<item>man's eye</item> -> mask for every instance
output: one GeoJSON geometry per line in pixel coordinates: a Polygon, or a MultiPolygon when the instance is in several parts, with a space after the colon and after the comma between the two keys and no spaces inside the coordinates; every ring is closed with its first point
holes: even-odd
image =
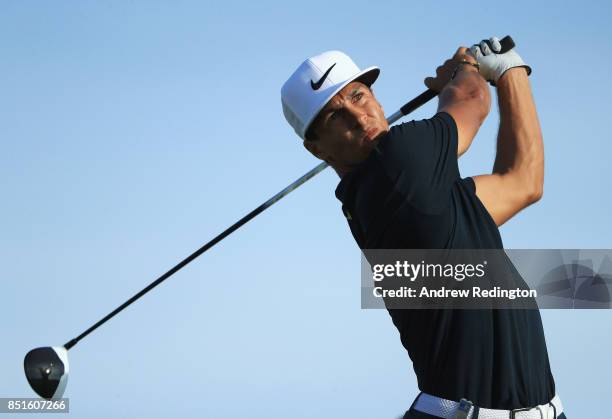
{"type": "Polygon", "coordinates": [[[363,93],[358,93],[353,97],[354,101],[360,101],[362,99],[363,95],[363,93]]]}

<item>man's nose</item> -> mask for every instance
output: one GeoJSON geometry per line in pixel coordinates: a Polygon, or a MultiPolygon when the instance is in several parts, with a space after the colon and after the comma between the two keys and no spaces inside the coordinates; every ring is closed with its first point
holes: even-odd
{"type": "Polygon", "coordinates": [[[365,130],[367,122],[367,113],[362,109],[358,107],[352,105],[347,107],[347,110],[350,117],[351,123],[354,128],[358,128],[362,130],[365,130]]]}

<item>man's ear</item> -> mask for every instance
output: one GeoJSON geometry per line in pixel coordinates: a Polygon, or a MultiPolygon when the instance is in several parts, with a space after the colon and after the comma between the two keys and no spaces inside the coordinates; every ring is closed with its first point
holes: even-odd
{"type": "Polygon", "coordinates": [[[316,157],[321,160],[325,160],[324,156],[320,149],[316,143],[316,142],[305,140],[303,142],[303,146],[312,154],[316,157]]]}

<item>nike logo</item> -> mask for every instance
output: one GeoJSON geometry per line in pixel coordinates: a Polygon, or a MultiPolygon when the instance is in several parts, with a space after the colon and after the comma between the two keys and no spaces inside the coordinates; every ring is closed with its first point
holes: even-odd
{"type": "Polygon", "coordinates": [[[313,90],[317,90],[320,88],[332,69],[336,64],[335,62],[334,64],[329,67],[328,69],[323,75],[317,83],[316,81],[316,83],[311,80],[311,86],[313,90]]]}

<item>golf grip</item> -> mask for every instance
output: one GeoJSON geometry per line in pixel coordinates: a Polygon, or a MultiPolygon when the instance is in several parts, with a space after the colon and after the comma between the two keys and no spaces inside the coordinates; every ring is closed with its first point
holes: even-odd
{"type": "MultiPolygon", "coordinates": [[[[501,48],[499,54],[502,54],[509,51],[510,50],[515,47],[515,44],[511,36],[508,35],[506,36],[500,40],[501,48]]],[[[490,46],[489,40],[485,40],[485,42],[489,43],[490,46]]]]}
{"type": "MultiPolygon", "coordinates": [[[[399,111],[389,117],[388,120],[389,123],[393,123],[400,118],[410,113],[430,100],[435,97],[439,93],[429,89],[418,96],[401,107],[399,111]]],[[[514,48],[515,44],[512,38],[508,35],[500,40],[501,47],[500,54],[502,54],[514,48]]],[[[485,40],[486,42],[490,41],[485,40]]]]}
{"type": "MultiPolygon", "coordinates": [[[[70,349],[82,339],[152,289],[168,278],[229,235],[288,194],[323,170],[329,165],[325,161],[318,165],[268,200],[243,217],[231,226],[218,235],[150,284],[97,322],[78,336],[67,342],[64,346],[66,350],[70,349]]],[[[433,98],[437,96],[437,92],[431,90],[427,90],[401,107],[399,111],[387,118],[388,123],[392,124],[403,116],[407,115],[433,98]]],[[[511,38],[508,36],[501,40],[502,46],[502,51],[507,51],[515,45],[511,38]]]]}

